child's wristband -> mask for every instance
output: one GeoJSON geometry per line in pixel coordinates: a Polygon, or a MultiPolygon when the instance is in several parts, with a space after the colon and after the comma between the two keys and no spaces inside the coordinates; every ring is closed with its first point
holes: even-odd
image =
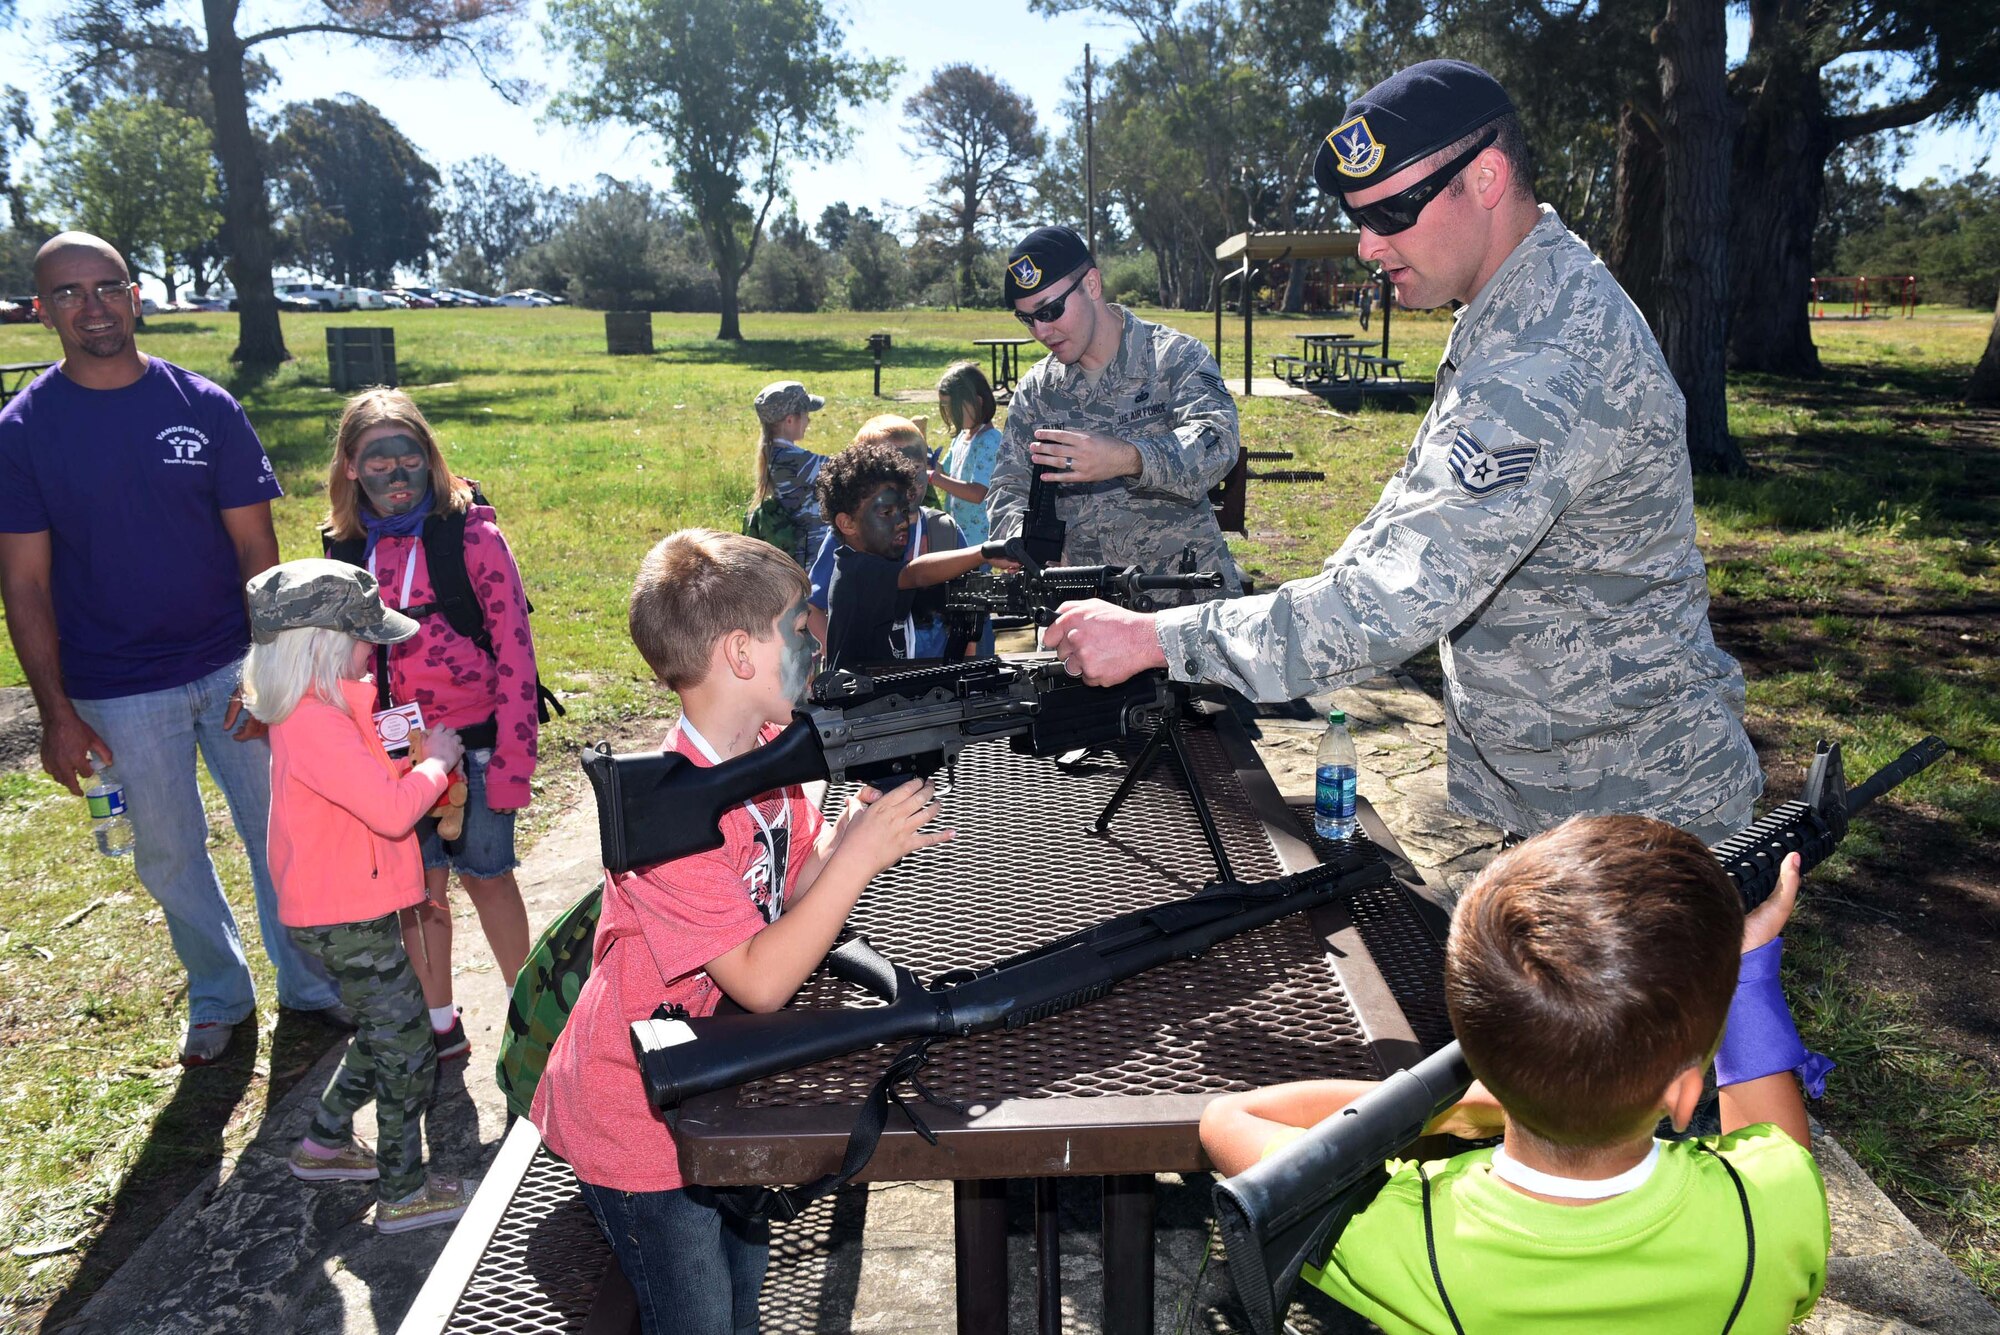
{"type": "Polygon", "coordinates": [[[1810,1097],[1823,1097],[1826,1075],[1836,1065],[1828,1057],[1808,1051],[1798,1033],[1783,993],[1779,974],[1783,948],[1781,936],[1742,956],[1738,981],[1715,1062],[1717,1087],[1738,1084],[1786,1071],[1795,1072],[1810,1097]]]}

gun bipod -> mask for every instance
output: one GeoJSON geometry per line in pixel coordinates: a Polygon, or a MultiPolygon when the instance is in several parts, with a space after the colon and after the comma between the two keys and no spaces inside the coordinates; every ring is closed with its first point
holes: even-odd
{"type": "MultiPolygon", "coordinates": [[[[1170,754],[1191,800],[1204,840],[1215,864],[1218,879],[1228,883],[1236,880],[1206,795],[1199,783],[1179,725],[1184,709],[1176,709],[1161,716],[1145,746],[1134,759],[1123,780],[1095,822],[1096,832],[1105,833],[1122,804],[1164,750],[1170,754]]],[[[1175,697],[1184,699],[1184,691],[1176,686],[1175,697]]]]}

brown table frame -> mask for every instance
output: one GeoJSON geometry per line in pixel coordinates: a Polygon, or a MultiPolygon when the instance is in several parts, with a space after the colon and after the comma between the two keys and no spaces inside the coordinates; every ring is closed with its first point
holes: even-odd
{"type": "Polygon", "coordinates": [[[990,382],[996,392],[1010,389],[1019,381],[1019,349],[1036,341],[1031,338],[990,338],[973,340],[974,346],[988,348],[991,373],[990,382]]]}
{"type": "MultiPolygon", "coordinates": [[[[1107,1335],[1152,1331],[1153,1173],[1209,1171],[1198,1141],[1198,1121],[1211,1093],[1165,1096],[1016,1098],[982,1106],[974,1117],[926,1107],[925,1117],[938,1142],[931,1146],[900,1117],[893,1117],[860,1181],[954,1181],[958,1327],[962,1335],[1003,1335],[1007,1326],[1006,1180],[1099,1175],[1103,1180],[1103,1276],[1107,1335]]],[[[693,1183],[718,1186],[810,1181],[839,1166],[855,1116],[855,1105],[739,1109],[731,1090],[683,1104],[676,1132],[684,1175],[693,1183]]],[[[1383,1074],[1414,1064],[1424,1052],[1343,904],[1314,910],[1309,919],[1383,1074]]],[[[1226,755],[1283,869],[1295,872],[1318,864],[1245,732],[1230,714],[1213,719],[1226,755]]],[[[1362,817],[1365,831],[1406,867],[1402,852],[1371,810],[1362,817]]],[[[1053,1228],[1053,1193],[1037,1195],[1038,1235],[1053,1228]]]]}

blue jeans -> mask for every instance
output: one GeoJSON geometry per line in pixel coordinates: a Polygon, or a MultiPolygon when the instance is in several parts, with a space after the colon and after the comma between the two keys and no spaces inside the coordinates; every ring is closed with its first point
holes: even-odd
{"type": "Polygon", "coordinates": [[[338,993],[321,965],[298,950],[281,925],[267,861],[271,755],[266,741],[237,742],[222,724],[240,677],[240,661],[183,686],[113,699],[72,701],[79,715],[109,745],[116,762],[103,772],[123,786],[134,831],[136,874],[163,911],[174,950],[188,973],[190,1022],[238,1023],[255,1012],[255,993],[236,923],[207,848],[209,829],[194,768],[197,748],[228,804],[233,823],[248,852],[261,937],[276,971],[280,1005],[312,1011],[337,1004],[338,993]]]}
{"type": "Polygon", "coordinates": [[[438,837],[436,818],[422,817],[416,827],[424,866],[427,870],[450,866],[462,875],[478,879],[492,879],[506,874],[519,866],[514,843],[515,811],[495,812],[486,802],[486,777],[493,750],[485,748],[466,752],[462,766],[467,781],[467,800],[464,810],[464,823],[460,839],[447,842],[438,837]]]}
{"type": "Polygon", "coordinates": [[[754,1335],[758,1330],[758,1301],[768,1258],[769,1233],[767,1224],[748,1224],[718,1207],[712,1193],[700,1187],[654,1192],[627,1192],[579,1182],[584,1198],[633,1289],[644,1335],[754,1335]]]}

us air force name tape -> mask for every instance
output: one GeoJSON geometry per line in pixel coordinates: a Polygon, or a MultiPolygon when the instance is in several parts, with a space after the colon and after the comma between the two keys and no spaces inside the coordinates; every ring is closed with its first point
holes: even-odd
{"type": "Polygon", "coordinates": [[[1096,263],[1084,240],[1072,229],[1061,226],[1035,228],[1009,252],[1003,288],[1003,300],[1010,308],[1018,299],[1034,297],[1051,290],[1053,285],[1068,275],[1096,263]]]}
{"type": "Polygon", "coordinates": [[[1475,65],[1455,60],[1430,60],[1405,68],[1372,88],[1349,105],[1342,120],[1327,135],[1315,157],[1314,177],[1322,190],[1334,196],[1362,190],[1447,147],[1498,118],[1516,111],[1506,92],[1492,76],[1475,65]]]}

